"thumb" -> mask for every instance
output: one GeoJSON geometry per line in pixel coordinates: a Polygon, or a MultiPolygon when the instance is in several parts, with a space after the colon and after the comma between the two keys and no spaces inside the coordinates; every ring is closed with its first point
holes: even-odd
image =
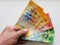
{"type": "Polygon", "coordinates": [[[17,31],[17,35],[20,37],[21,36],[27,32],[27,29],[25,29],[17,31]]]}

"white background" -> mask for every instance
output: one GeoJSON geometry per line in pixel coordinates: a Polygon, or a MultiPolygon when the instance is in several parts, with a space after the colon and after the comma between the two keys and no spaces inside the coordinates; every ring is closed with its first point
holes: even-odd
{"type": "MultiPolygon", "coordinates": [[[[22,12],[25,8],[27,5],[29,1],[30,0],[0,0],[0,32],[2,32],[5,27],[9,25],[14,25],[16,23],[20,16],[22,12]]],[[[54,25],[55,33],[54,43],[52,45],[60,45],[60,15],[59,17],[60,13],[60,1],[58,0],[32,0],[35,2],[40,6],[45,9],[44,10],[47,14],[49,12],[53,25],[54,25]]],[[[49,45],[51,44],[43,44],[39,42],[29,42],[26,44],[23,45],[34,45],[32,44],[37,45],[49,45]]]]}

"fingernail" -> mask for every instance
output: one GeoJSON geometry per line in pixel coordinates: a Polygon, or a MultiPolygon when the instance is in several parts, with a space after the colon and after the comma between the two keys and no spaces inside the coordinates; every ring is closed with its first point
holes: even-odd
{"type": "Polygon", "coordinates": [[[23,29],[25,33],[26,31],[27,33],[27,29],[23,29]]]}
{"type": "Polygon", "coordinates": [[[25,33],[27,32],[27,29],[24,29],[19,31],[24,34],[25,33]]]}

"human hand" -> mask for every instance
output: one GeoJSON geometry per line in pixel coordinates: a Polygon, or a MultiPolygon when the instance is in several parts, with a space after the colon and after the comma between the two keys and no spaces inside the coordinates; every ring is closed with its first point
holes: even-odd
{"type": "Polygon", "coordinates": [[[9,26],[7,27],[6,27],[2,33],[0,35],[0,45],[15,45],[17,42],[19,38],[20,37],[26,33],[28,31],[25,29],[21,30],[17,28],[14,26],[9,26]]]}

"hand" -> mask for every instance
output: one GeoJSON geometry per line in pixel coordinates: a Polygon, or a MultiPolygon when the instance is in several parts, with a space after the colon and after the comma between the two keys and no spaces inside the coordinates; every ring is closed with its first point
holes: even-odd
{"type": "Polygon", "coordinates": [[[2,33],[0,35],[0,45],[15,45],[17,42],[20,36],[24,35],[27,31],[26,29],[21,30],[17,28],[14,26],[10,26],[6,27],[2,33]]]}

